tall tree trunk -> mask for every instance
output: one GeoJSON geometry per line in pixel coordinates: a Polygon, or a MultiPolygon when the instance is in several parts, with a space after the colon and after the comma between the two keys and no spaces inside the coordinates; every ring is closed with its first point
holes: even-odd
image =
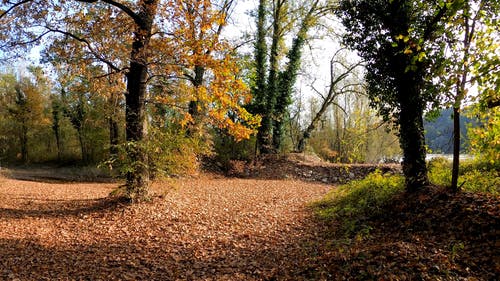
{"type": "Polygon", "coordinates": [[[451,187],[453,191],[458,191],[458,187],[459,165],[460,143],[460,109],[454,106],[453,109],[453,155],[452,174],[451,187]]]}
{"type": "Polygon", "coordinates": [[[116,156],[118,153],[119,135],[119,129],[117,121],[112,117],[108,117],[109,131],[109,135],[110,145],[109,152],[111,156],[116,156]]]}
{"type": "MultiPolygon", "coordinates": [[[[257,36],[255,46],[255,63],[256,71],[255,86],[252,90],[253,98],[252,105],[248,110],[253,114],[258,114],[264,117],[266,109],[266,95],[267,91],[266,78],[267,67],[266,60],[267,49],[266,36],[267,32],[265,24],[266,18],[267,0],[259,0],[257,23],[257,36]]],[[[257,153],[257,150],[261,151],[261,146],[265,141],[265,137],[263,131],[268,130],[267,128],[261,128],[263,123],[261,120],[261,127],[259,127],[257,135],[256,148],[255,152],[257,153]]],[[[265,121],[267,124],[268,120],[265,121]]]]}
{"type": "Polygon", "coordinates": [[[140,11],[135,19],[136,27],[134,34],[130,59],[130,67],[127,76],[126,111],[126,139],[128,143],[134,143],[129,148],[127,152],[128,156],[132,163],[133,167],[132,171],[127,174],[127,195],[131,201],[143,201],[149,199],[149,180],[148,157],[143,143],[147,134],[145,103],[147,90],[146,87],[149,55],[148,50],[154,18],[157,11],[158,1],[154,0],[146,1],[140,1],[140,11]]]}
{"type": "Polygon", "coordinates": [[[62,158],[62,145],[60,133],[60,129],[57,127],[58,128],[54,128],[54,132],[56,140],[57,154],[58,163],[59,162],[61,162],[62,158]]]}
{"type": "Polygon", "coordinates": [[[77,128],[78,139],[79,141],[81,153],[81,158],[83,163],[86,164],[87,164],[89,159],[85,144],[83,134],[83,129],[84,128],[81,127],[77,128]]]}
{"type": "Polygon", "coordinates": [[[419,98],[419,84],[416,78],[407,78],[399,86],[398,92],[400,107],[401,107],[399,116],[400,136],[399,134],[400,143],[403,153],[403,171],[405,178],[407,191],[413,192],[428,184],[427,168],[425,158],[426,154],[423,121],[423,102],[414,100],[419,98]]]}
{"type": "MultiPolygon", "coordinates": [[[[188,113],[192,116],[193,122],[189,127],[187,131],[188,136],[193,137],[199,135],[202,129],[203,113],[199,108],[200,104],[197,100],[193,100],[189,102],[188,113]]],[[[192,79],[192,82],[196,92],[198,92],[198,88],[203,85],[204,76],[205,72],[205,67],[197,65],[194,69],[194,79],[192,79]]],[[[198,94],[197,96],[196,98],[198,98],[198,94]]]]}
{"type": "Polygon", "coordinates": [[[278,85],[275,106],[273,117],[274,117],[273,128],[273,150],[278,152],[281,148],[285,121],[286,121],[288,107],[292,102],[293,87],[295,84],[302,57],[302,48],[306,40],[308,30],[309,30],[313,16],[319,1],[316,0],[311,7],[301,23],[300,29],[293,41],[292,46],[287,55],[289,60],[285,70],[278,75],[278,85]]]}
{"type": "Polygon", "coordinates": [[[258,130],[257,139],[260,152],[264,154],[275,153],[276,151],[273,146],[273,130],[274,110],[276,105],[278,84],[278,73],[279,63],[278,58],[279,54],[278,52],[279,44],[282,38],[282,25],[281,20],[285,1],[283,0],[276,1],[273,13],[273,32],[270,53],[270,57],[269,61],[270,65],[269,74],[267,82],[265,104],[265,110],[262,114],[262,118],[261,125],[258,130]]]}
{"type": "Polygon", "coordinates": [[[24,119],[21,125],[21,134],[20,138],[21,146],[21,158],[23,163],[26,164],[28,161],[28,128],[24,119]]]}
{"type": "Polygon", "coordinates": [[[62,146],[60,132],[60,115],[61,111],[60,109],[60,105],[58,101],[53,100],[52,103],[52,110],[53,122],[52,127],[56,140],[57,152],[57,156],[59,163],[62,159],[62,146]]]}
{"type": "MultiPolygon", "coordinates": [[[[459,189],[458,184],[460,159],[459,161],[460,149],[460,109],[462,101],[465,98],[468,75],[468,64],[470,52],[471,42],[473,39],[477,17],[474,17],[470,23],[470,4],[468,0],[464,4],[464,12],[463,31],[464,29],[463,46],[464,50],[463,55],[462,62],[459,68],[461,72],[456,84],[456,91],[455,102],[453,106],[453,159],[452,170],[451,189],[456,193],[459,189]]],[[[483,6],[482,1],[479,5],[480,9],[476,12],[479,13],[483,6]]]]}

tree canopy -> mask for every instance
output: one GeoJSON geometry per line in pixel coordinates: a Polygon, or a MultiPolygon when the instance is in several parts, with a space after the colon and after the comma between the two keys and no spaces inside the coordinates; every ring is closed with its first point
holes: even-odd
{"type": "MultiPolygon", "coordinates": [[[[226,1],[212,5],[212,1],[129,1],[125,3],[118,1],[75,1],[4,1],[1,6],[0,21],[2,28],[2,50],[20,52],[42,42],[52,42],[50,50],[51,60],[65,67],[70,66],[76,75],[98,78],[121,75],[116,81],[125,80],[123,89],[125,104],[126,138],[128,143],[138,143],[129,146],[128,156],[134,163],[127,175],[128,193],[131,199],[146,198],[149,179],[147,155],[140,144],[147,136],[146,104],[160,102],[174,108],[185,108],[190,101],[198,101],[205,104],[214,125],[227,129],[238,139],[247,138],[252,132],[252,128],[258,121],[241,106],[248,100],[249,91],[238,76],[238,67],[233,62],[225,44],[220,42],[218,29],[225,25],[224,9],[233,1],[226,1]],[[190,77],[190,70],[201,66],[207,69],[207,78],[202,85],[187,85],[184,78],[190,77]],[[152,87],[161,88],[153,98],[150,94],[152,87]],[[88,68],[101,68],[100,72],[88,72],[88,68]]],[[[191,113],[181,110],[182,122],[186,124],[192,121],[191,113]]]]}
{"type": "Polygon", "coordinates": [[[366,78],[368,85],[368,94],[371,100],[371,105],[377,108],[381,115],[387,120],[391,120],[399,129],[400,144],[404,154],[403,167],[408,190],[414,190],[428,183],[425,159],[425,143],[423,125],[423,113],[429,103],[434,102],[437,94],[432,83],[432,76],[438,68],[442,66],[444,47],[443,36],[445,24],[451,15],[459,8],[461,1],[442,1],[432,2],[412,0],[383,0],[377,1],[355,0],[346,0],[341,2],[338,14],[347,30],[344,40],[347,45],[357,50],[359,54],[367,63],[367,71],[366,78]]]}

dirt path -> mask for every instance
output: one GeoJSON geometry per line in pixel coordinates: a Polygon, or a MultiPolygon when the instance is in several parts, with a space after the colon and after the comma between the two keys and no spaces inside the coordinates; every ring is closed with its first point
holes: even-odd
{"type": "Polygon", "coordinates": [[[308,268],[308,260],[315,251],[313,242],[317,236],[308,213],[305,209],[306,203],[322,196],[332,186],[291,180],[213,179],[178,180],[171,189],[165,185],[156,185],[155,189],[164,195],[150,203],[128,206],[110,202],[104,198],[117,184],[74,183],[70,184],[40,183],[0,178],[0,280],[305,280],[314,279],[315,270],[308,268]]]}

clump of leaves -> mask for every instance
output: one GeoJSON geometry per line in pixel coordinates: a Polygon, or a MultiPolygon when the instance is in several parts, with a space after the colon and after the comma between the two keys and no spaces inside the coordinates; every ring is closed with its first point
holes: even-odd
{"type": "Polygon", "coordinates": [[[380,214],[385,206],[393,199],[395,195],[404,191],[404,178],[399,175],[393,175],[383,174],[378,170],[361,180],[352,181],[333,190],[321,200],[312,204],[319,219],[339,221],[340,225],[340,229],[346,235],[350,236],[357,233],[364,233],[371,228],[365,223],[369,217],[380,214]]]}

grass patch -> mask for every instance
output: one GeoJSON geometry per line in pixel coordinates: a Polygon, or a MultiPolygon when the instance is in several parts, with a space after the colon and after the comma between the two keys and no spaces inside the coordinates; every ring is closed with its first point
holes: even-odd
{"type": "Polygon", "coordinates": [[[317,216],[323,220],[332,220],[340,223],[339,229],[346,235],[351,236],[354,234],[367,235],[371,228],[365,223],[370,217],[381,214],[385,206],[390,203],[396,194],[404,191],[404,178],[399,175],[388,175],[377,171],[360,180],[352,181],[333,190],[329,193],[320,201],[313,203],[313,208],[317,216]]]}
{"type": "MultiPolygon", "coordinates": [[[[462,190],[470,192],[483,192],[497,195],[500,194],[500,170],[496,167],[492,166],[487,163],[472,160],[470,161],[464,161],[460,162],[459,180],[458,184],[462,186],[462,190]]],[[[446,187],[451,185],[451,178],[452,162],[444,158],[436,158],[428,162],[429,174],[429,178],[432,184],[446,187]]]]}

